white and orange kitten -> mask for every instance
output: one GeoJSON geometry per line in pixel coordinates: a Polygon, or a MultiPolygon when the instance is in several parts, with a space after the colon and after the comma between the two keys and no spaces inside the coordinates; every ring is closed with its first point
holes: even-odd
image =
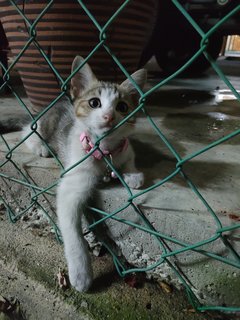
{"type": "MultiPolygon", "coordinates": [[[[119,170],[123,178],[130,188],[138,188],[142,186],[144,181],[143,173],[136,171],[134,160],[134,153],[128,137],[133,128],[135,119],[132,117],[121,126],[101,140],[99,144],[99,148],[92,153],[96,140],[115,126],[134,109],[138,100],[138,93],[131,81],[127,79],[120,85],[113,83],[99,81],[91,70],[90,66],[86,63],[75,75],[71,81],[71,94],[73,101],[73,106],[67,99],[63,99],[47,112],[38,122],[38,127],[37,131],[59,157],[67,169],[74,165],[89,153],[89,157],[65,174],[60,181],[57,191],[57,212],[60,230],[63,238],[66,260],[67,260],[70,282],[80,292],[87,291],[91,285],[93,277],[91,263],[86,242],[83,236],[81,225],[82,215],[88,200],[97,182],[106,173],[106,164],[103,155],[112,161],[115,168],[119,170]]],[[[40,156],[49,156],[49,151],[37,134],[33,133],[26,141],[27,146],[40,156]]],[[[146,71],[141,69],[131,75],[134,80],[142,89],[146,81],[146,71]]],[[[78,56],[73,60],[72,72],[84,62],[83,57],[78,56]]],[[[30,126],[26,126],[23,131],[24,138],[31,132],[30,126]]],[[[114,172],[109,173],[114,177],[114,172]]]]}

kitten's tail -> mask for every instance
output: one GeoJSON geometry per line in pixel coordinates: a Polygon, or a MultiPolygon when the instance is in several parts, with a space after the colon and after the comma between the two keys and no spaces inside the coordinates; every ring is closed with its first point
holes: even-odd
{"type": "Polygon", "coordinates": [[[21,129],[31,121],[30,116],[26,114],[27,115],[21,115],[20,117],[16,117],[15,115],[1,119],[0,120],[0,134],[4,134],[8,133],[23,130],[21,129]]]}

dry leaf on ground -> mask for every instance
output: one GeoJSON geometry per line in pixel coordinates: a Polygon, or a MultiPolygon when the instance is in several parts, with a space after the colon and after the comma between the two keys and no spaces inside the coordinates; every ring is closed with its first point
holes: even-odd
{"type": "Polygon", "coordinates": [[[67,275],[63,269],[62,271],[59,267],[59,271],[57,275],[58,280],[58,284],[61,289],[66,289],[70,287],[69,284],[68,276],[67,275]]]}
{"type": "Polygon", "coordinates": [[[170,293],[172,292],[172,287],[168,284],[166,282],[160,281],[159,284],[163,291],[164,291],[169,294],[170,293]]]}

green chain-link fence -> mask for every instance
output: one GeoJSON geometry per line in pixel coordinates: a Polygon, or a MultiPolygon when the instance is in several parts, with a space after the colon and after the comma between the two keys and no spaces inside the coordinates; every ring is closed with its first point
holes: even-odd
{"type": "MultiPolygon", "coordinates": [[[[94,231],[95,226],[109,219],[113,219],[116,223],[129,225],[151,235],[158,243],[161,254],[159,261],[145,268],[126,269],[119,260],[117,256],[112,253],[114,262],[120,275],[124,276],[132,272],[139,272],[151,270],[164,263],[168,264],[178,277],[185,287],[189,298],[193,306],[199,311],[211,310],[240,311],[240,308],[202,305],[176,266],[171,261],[171,257],[187,251],[192,251],[240,269],[240,257],[227,239],[226,233],[240,228],[240,224],[235,224],[228,227],[224,227],[214,211],[195,185],[184,171],[184,166],[187,162],[226,141],[240,134],[240,128],[230,134],[185,157],[182,158],[148,113],[145,107],[148,98],[151,94],[174,78],[191,65],[200,55],[204,54],[214,70],[235,96],[240,103],[240,98],[239,94],[207,51],[209,37],[217,31],[220,26],[232,16],[240,11],[240,5],[238,5],[214,26],[205,33],[184,8],[178,0],[171,1],[201,37],[198,51],[180,68],[176,72],[165,78],[145,93],[137,88],[140,95],[139,103],[135,110],[117,126],[115,130],[138,112],[142,112],[154,130],[175,158],[176,164],[174,171],[162,180],[145,189],[133,194],[107,157],[103,157],[106,163],[118,176],[128,195],[124,205],[113,212],[109,213],[97,208],[90,208],[94,214],[95,211],[103,217],[88,227],[94,231]],[[134,200],[146,193],[163,185],[177,175],[181,175],[205,207],[216,223],[216,229],[210,238],[191,244],[184,242],[155,230],[149,221],[135,204],[134,200]],[[203,250],[202,246],[220,240],[231,254],[232,258],[226,258],[210,251],[203,250]],[[143,225],[132,222],[126,218],[122,218],[117,215],[128,207],[132,208],[135,213],[142,219],[143,225]],[[176,244],[182,248],[171,251],[167,245],[166,240],[176,244]]],[[[43,188],[32,181],[23,171],[14,160],[14,156],[21,144],[33,134],[38,134],[37,127],[38,120],[66,94],[69,82],[73,76],[72,73],[65,81],[61,76],[37,41],[37,36],[36,26],[55,2],[51,0],[33,23],[28,19],[24,13],[13,0],[8,0],[23,19],[28,28],[29,38],[22,49],[8,69],[1,64],[4,71],[4,82],[0,89],[10,87],[21,108],[27,112],[32,120],[31,126],[32,132],[24,139],[11,148],[5,136],[1,135],[3,142],[7,149],[4,160],[1,160],[0,169],[10,165],[14,167],[19,175],[18,179],[0,171],[1,178],[26,188],[31,192],[31,199],[22,211],[15,213],[3,192],[2,199],[12,222],[15,222],[33,207],[38,207],[42,209],[52,222],[57,236],[59,235],[57,226],[39,200],[41,195],[53,196],[55,187],[58,181],[43,188]],[[13,89],[10,83],[10,72],[31,44],[36,46],[58,80],[62,92],[37,116],[33,115],[18,93],[13,89]]],[[[136,85],[115,54],[107,44],[108,30],[114,20],[125,8],[131,0],[126,0],[102,27],[100,24],[82,1],[78,0],[79,4],[95,26],[99,33],[99,41],[85,59],[85,63],[92,57],[99,48],[104,48],[125,76],[129,78],[136,85]]],[[[61,170],[60,178],[74,167],[80,165],[90,154],[88,155],[66,171],[57,157],[53,155],[61,170]]],[[[100,137],[91,153],[98,149],[99,143],[104,136],[100,137]]]]}

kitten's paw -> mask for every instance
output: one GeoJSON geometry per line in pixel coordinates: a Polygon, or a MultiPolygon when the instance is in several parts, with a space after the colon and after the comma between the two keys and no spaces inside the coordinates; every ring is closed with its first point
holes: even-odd
{"type": "Polygon", "coordinates": [[[141,187],[144,183],[144,174],[142,172],[138,172],[136,173],[127,173],[123,174],[124,181],[127,183],[130,188],[137,189],[141,187]]]}
{"type": "Polygon", "coordinates": [[[77,291],[82,292],[86,292],[90,288],[93,279],[91,267],[90,270],[84,271],[80,266],[79,268],[75,267],[69,267],[69,279],[71,284],[77,291]]]}

